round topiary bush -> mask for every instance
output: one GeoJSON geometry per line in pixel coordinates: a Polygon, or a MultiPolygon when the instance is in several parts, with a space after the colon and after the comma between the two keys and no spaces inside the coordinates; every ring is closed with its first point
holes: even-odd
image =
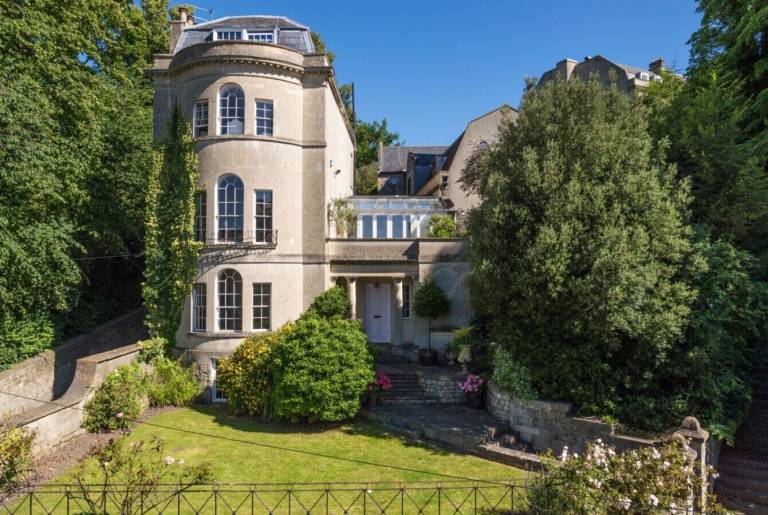
{"type": "Polygon", "coordinates": [[[287,325],[275,332],[260,334],[246,338],[232,355],[220,361],[217,368],[217,384],[226,394],[228,406],[234,413],[256,416],[265,416],[273,384],[271,377],[271,359],[274,348],[279,344],[282,336],[291,325],[287,325]]]}
{"type": "Polygon", "coordinates": [[[349,318],[351,307],[346,290],[340,286],[335,286],[321,294],[315,298],[305,314],[305,315],[316,315],[322,318],[349,318]]]}
{"type": "Polygon", "coordinates": [[[375,380],[373,358],[368,348],[366,336],[358,322],[339,318],[326,319],[306,314],[283,332],[280,338],[280,344],[274,348],[273,365],[274,390],[272,397],[272,414],[276,419],[290,421],[314,421],[331,422],[353,417],[358,411],[368,384],[375,380]]]}

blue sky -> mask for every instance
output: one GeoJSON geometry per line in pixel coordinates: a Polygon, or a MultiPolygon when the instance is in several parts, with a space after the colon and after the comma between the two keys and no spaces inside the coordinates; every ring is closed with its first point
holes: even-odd
{"type": "Polygon", "coordinates": [[[623,0],[409,0],[372,1],[266,0],[193,0],[196,6],[214,9],[214,17],[244,14],[271,14],[288,16],[320,33],[337,56],[335,66],[339,82],[355,81],[358,115],[366,120],[385,118],[409,145],[448,144],[462,131],[469,120],[505,103],[515,106],[519,104],[525,76],[541,74],[565,57],[581,60],[584,56],[600,54],[621,63],[645,67],[653,57],[663,56],[669,66],[684,70],[688,60],[688,39],[701,20],[694,0],[645,0],[638,2],[623,0]]]}

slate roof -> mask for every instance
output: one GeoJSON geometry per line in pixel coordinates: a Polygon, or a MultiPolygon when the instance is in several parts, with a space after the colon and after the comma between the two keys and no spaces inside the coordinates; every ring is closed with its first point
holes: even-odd
{"type": "Polygon", "coordinates": [[[303,53],[314,53],[315,49],[311,39],[309,27],[300,24],[286,17],[276,16],[256,15],[252,16],[238,16],[226,17],[186,28],[183,32],[175,49],[175,54],[189,46],[207,41],[212,41],[212,30],[225,28],[236,29],[248,29],[270,31],[278,28],[278,45],[288,47],[303,53]]]}
{"type": "Polygon", "coordinates": [[[385,146],[382,150],[379,165],[379,172],[383,173],[402,172],[407,170],[407,160],[410,153],[416,154],[441,155],[449,148],[445,146],[385,146]]]}

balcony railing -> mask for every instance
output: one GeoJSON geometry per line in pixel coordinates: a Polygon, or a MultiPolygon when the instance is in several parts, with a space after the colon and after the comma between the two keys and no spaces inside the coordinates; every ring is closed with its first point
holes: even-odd
{"type": "Polygon", "coordinates": [[[208,247],[239,248],[276,248],[278,239],[278,230],[257,230],[247,231],[232,229],[206,233],[204,240],[199,234],[197,240],[202,241],[208,247]]]}

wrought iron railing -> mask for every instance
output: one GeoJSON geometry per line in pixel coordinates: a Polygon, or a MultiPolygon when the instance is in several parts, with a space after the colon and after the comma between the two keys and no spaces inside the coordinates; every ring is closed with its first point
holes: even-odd
{"type": "Polygon", "coordinates": [[[448,514],[504,514],[527,513],[526,491],[527,482],[520,480],[507,482],[472,482],[468,481],[418,482],[255,484],[209,484],[188,486],[172,485],[160,485],[150,490],[119,486],[59,484],[39,485],[22,488],[0,505],[0,513],[17,514],[136,514],[179,515],[183,514],[210,515],[244,515],[267,514],[271,515],[392,514],[402,515],[409,514],[435,515],[448,514]]]}
{"type": "MultiPolygon", "coordinates": [[[[228,248],[243,247],[274,248],[277,244],[278,230],[253,230],[249,231],[235,230],[226,230],[228,231],[210,232],[206,234],[203,243],[209,247],[224,247],[228,248]]],[[[203,240],[200,236],[197,240],[203,240]]]]}

